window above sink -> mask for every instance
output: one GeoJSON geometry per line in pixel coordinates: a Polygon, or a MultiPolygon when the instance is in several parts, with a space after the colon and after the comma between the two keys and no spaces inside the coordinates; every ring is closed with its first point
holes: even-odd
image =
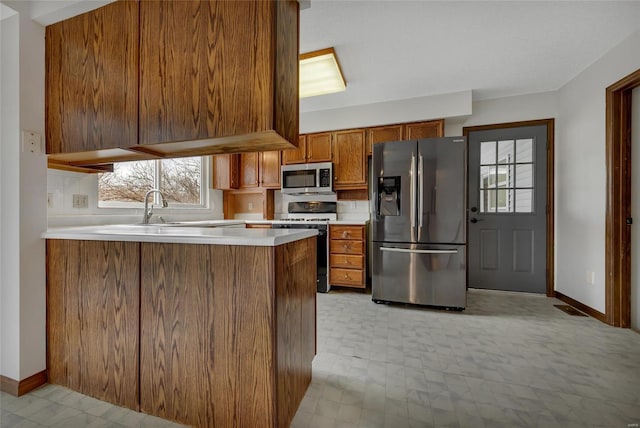
{"type": "MultiPolygon", "coordinates": [[[[99,174],[98,183],[98,208],[132,208],[144,206],[144,197],[147,191],[154,188],[162,191],[169,204],[170,208],[182,208],[186,209],[203,208],[207,206],[206,190],[208,187],[207,158],[201,157],[186,157],[182,158],[114,163],[114,171],[99,174]]],[[[153,204],[160,204],[159,195],[155,194],[153,204]]]]}

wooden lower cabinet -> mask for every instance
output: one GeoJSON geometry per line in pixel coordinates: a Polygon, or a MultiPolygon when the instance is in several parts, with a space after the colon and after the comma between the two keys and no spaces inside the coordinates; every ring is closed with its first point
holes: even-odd
{"type": "Polygon", "coordinates": [[[359,288],[366,288],[366,226],[362,225],[329,225],[329,284],[335,285],[359,288]]]}
{"type": "Polygon", "coordinates": [[[47,240],[47,370],[49,382],[60,385],[107,402],[133,409],[138,410],[139,340],[139,242],[123,242],[59,240],[47,240]]]}
{"type": "Polygon", "coordinates": [[[140,406],[142,411],[185,424],[201,427],[287,427],[292,419],[311,379],[311,364],[315,351],[315,271],[308,266],[315,266],[316,245],[312,238],[275,247],[228,246],[142,243],[141,304],[141,343],[140,406]]]}

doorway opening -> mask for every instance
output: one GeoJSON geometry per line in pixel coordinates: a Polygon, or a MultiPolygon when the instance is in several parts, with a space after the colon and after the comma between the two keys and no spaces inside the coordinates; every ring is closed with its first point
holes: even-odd
{"type": "Polygon", "coordinates": [[[631,317],[631,211],[632,203],[631,174],[632,170],[631,157],[632,134],[631,130],[632,118],[632,95],[634,88],[640,87],[640,69],[606,88],[606,152],[607,186],[605,257],[606,274],[605,289],[605,322],[613,326],[629,328],[631,317]]]}
{"type": "MultiPolygon", "coordinates": [[[[518,129],[527,129],[542,128],[543,138],[546,137],[546,148],[540,153],[546,162],[546,169],[540,173],[545,177],[539,177],[538,182],[543,184],[545,192],[540,193],[543,197],[535,207],[531,202],[527,212],[519,212],[523,205],[518,203],[518,196],[533,198],[534,190],[532,185],[523,187],[518,184],[518,177],[515,172],[519,169],[532,169],[532,165],[526,165],[533,162],[519,162],[517,153],[519,141],[526,147],[525,140],[517,140],[517,136],[513,138],[514,148],[514,161],[502,162],[496,157],[496,170],[505,168],[514,172],[515,179],[512,185],[508,185],[502,189],[498,179],[494,180],[496,189],[490,188],[481,183],[476,188],[471,188],[472,160],[470,154],[469,165],[469,195],[473,192],[477,193],[479,199],[476,207],[470,197],[470,207],[469,220],[472,224],[468,228],[470,235],[473,227],[479,221],[484,221],[487,225],[500,216],[507,217],[497,207],[494,212],[483,213],[491,204],[482,205],[481,195],[488,196],[487,201],[491,202],[491,192],[495,193],[496,207],[501,200],[500,196],[505,196],[507,201],[510,195],[514,197],[511,221],[519,216],[525,217],[529,212],[537,211],[540,215],[545,227],[541,228],[543,237],[543,248],[538,248],[538,253],[534,255],[535,250],[533,247],[530,252],[525,251],[528,245],[523,245],[520,253],[523,257],[513,257],[513,269],[509,268],[509,272],[500,272],[497,267],[500,263],[496,261],[496,275],[503,276],[507,284],[509,278],[520,275],[530,276],[528,270],[522,267],[530,267],[533,271],[533,261],[543,258],[545,263],[536,265],[543,267],[540,278],[546,282],[537,292],[546,292],[546,296],[554,296],[554,122],[554,118],[538,120],[515,122],[479,126],[463,127],[463,133],[471,145],[471,135],[492,137],[495,131],[501,130],[508,136],[518,129]]],[[[500,250],[501,246],[505,246],[517,242],[519,237],[523,244],[527,236],[532,238],[528,241],[534,242],[533,233],[517,225],[512,225],[504,234],[509,236],[498,239],[501,233],[497,227],[492,235],[490,227],[480,227],[478,232],[477,241],[482,241],[481,237],[497,237],[493,241],[487,238],[484,253],[480,244],[476,255],[478,264],[478,281],[490,282],[492,265],[490,266],[492,260],[491,255],[497,260],[504,251],[500,250]],[[487,258],[482,254],[487,253],[487,258]]],[[[485,166],[480,156],[478,164],[481,171],[486,170],[491,173],[491,165],[485,166]]],[[[469,272],[469,285],[473,288],[472,279],[472,260],[468,260],[469,272]]],[[[498,152],[500,143],[508,146],[510,139],[505,137],[504,141],[497,141],[498,152]]],[[[471,253],[471,234],[469,237],[469,257],[474,257],[471,253]]],[[[489,146],[491,142],[489,137],[485,145],[489,146]]],[[[509,255],[502,254],[504,259],[509,255]]],[[[482,137],[479,141],[482,146],[482,137]]],[[[469,151],[471,155],[471,146],[469,151]]]]}

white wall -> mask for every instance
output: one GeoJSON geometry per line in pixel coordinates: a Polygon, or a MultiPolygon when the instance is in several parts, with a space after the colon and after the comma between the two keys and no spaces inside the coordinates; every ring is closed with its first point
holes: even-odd
{"type": "Polygon", "coordinates": [[[554,118],[557,114],[557,92],[547,92],[541,93],[509,97],[497,99],[478,101],[473,102],[472,107],[472,114],[470,117],[457,119],[447,119],[445,123],[445,136],[455,136],[462,135],[462,127],[532,120],[554,118]]]}
{"type": "MultiPolygon", "coordinates": [[[[98,208],[98,178],[97,174],[80,173],[50,169],[47,174],[47,190],[51,205],[47,208],[48,227],[107,224],[139,223],[142,219],[143,208],[98,208]],[[73,208],[73,194],[88,195],[88,208],[73,208]]],[[[155,214],[162,216],[165,221],[223,219],[223,211],[222,191],[208,189],[209,208],[187,210],[172,208],[171,204],[166,208],[154,208],[155,214]]],[[[210,170],[208,165],[203,165],[203,177],[210,177],[210,170]]]]}
{"type": "MultiPolygon", "coordinates": [[[[20,380],[46,369],[46,333],[45,244],[40,235],[47,229],[46,208],[46,156],[22,151],[19,157],[19,180],[20,197],[18,201],[20,209],[20,243],[19,250],[20,264],[20,376],[20,380]]],[[[23,14],[19,14],[20,20],[20,75],[19,79],[20,95],[20,129],[33,131],[44,136],[44,27],[36,23],[23,14]]],[[[20,140],[10,142],[20,146],[20,140]]]]}
{"type": "Polygon", "coordinates": [[[556,269],[556,290],[601,312],[605,313],[605,218],[606,196],[605,121],[605,88],[618,80],[640,68],[640,32],[636,32],[559,90],[559,120],[557,124],[556,163],[556,232],[557,236],[556,269]],[[588,271],[595,272],[595,284],[587,283],[586,276],[588,271]]]}
{"type": "Polygon", "coordinates": [[[632,227],[631,240],[631,316],[631,327],[640,332],[640,87],[633,89],[632,102],[632,217],[635,223],[632,227]]]}
{"type": "Polygon", "coordinates": [[[1,132],[0,149],[0,374],[18,380],[20,373],[19,350],[20,346],[19,315],[20,291],[19,258],[20,237],[18,228],[20,217],[19,202],[19,170],[17,160],[20,155],[17,142],[19,137],[19,88],[17,84],[19,73],[19,16],[13,16],[0,21],[0,128],[1,132]]]}
{"type": "Polygon", "coordinates": [[[471,115],[472,94],[470,90],[456,93],[420,97],[348,107],[337,109],[307,112],[300,112],[300,133],[319,132],[323,131],[355,128],[406,122],[464,116],[471,115]]]}
{"type": "Polygon", "coordinates": [[[1,285],[2,301],[2,358],[0,374],[16,380],[21,380],[45,369],[46,365],[45,256],[44,241],[39,237],[46,228],[46,156],[21,151],[21,130],[29,130],[44,135],[44,27],[31,21],[26,14],[20,13],[2,21],[2,140],[1,144],[2,184],[2,228],[2,281],[1,285]]]}

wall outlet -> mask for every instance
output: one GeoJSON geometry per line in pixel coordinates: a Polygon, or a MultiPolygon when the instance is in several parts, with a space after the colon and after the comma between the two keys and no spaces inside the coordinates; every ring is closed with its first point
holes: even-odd
{"type": "Polygon", "coordinates": [[[44,151],[42,145],[42,138],[41,134],[35,132],[29,131],[22,131],[22,152],[28,152],[36,154],[42,154],[44,151]]]}
{"type": "Polygon", "coordinates": [[[88,208],[88,195],[84,194],[73,194],[73,208],[88,208]]]}
{"type": "Polygon", "coordinates": [[[595,284],[595,272],[593,271],[587,271],[587,283],[593,285],[595,284]]]}

